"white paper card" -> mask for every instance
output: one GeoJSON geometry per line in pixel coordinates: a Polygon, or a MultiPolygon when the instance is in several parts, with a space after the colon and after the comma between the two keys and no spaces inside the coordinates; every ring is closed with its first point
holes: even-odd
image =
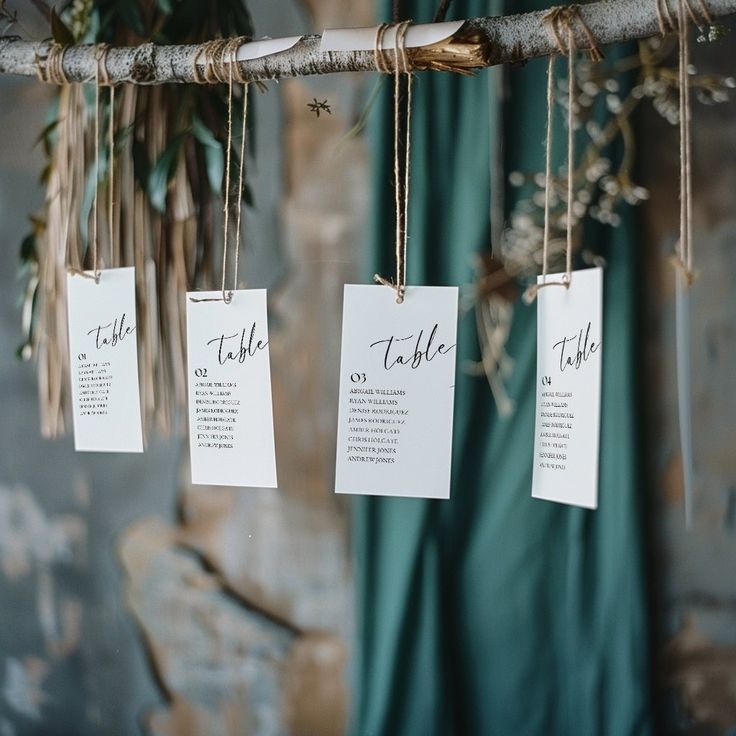
{"type": "MultiPolygon", "coordinates": [[[[536,420],[532,493],[533,497],[592,509],[597,508],[602,350],[602,268],[593,268],[573,272],[569,288],[550,286],[539,290],[537,298],[538,308],[536,420]]],[[[564,274],[547,275],[549,281],[560,281],[564,274]]]]}
{"type": "Polygon", "coordinates": [[[408,287],[403,304],[396,304],[394,291],[384,286],[345,285],[344,298],[335,491],[341,493],[428,498],[449,498],[456,352],[458,291],[456,287],[408,287]]]}
{"type": "MultiPolygon", "coordinates": [[[[341,29],[327,29],[323,31],[319,50],[323,52],[334,51],[349,51],[374,50],[377,36],[378,26],[372,27],[341,29]]],[[[450,22],[410,25],[407,31],[404,44],[406,48],[415,48],[431,45],[450,38],[462,27],[464,21],[448,21],[450,22]]],[[[383,38],[382,49],[393,50],[396,42],[397,25],[387,29],[383,38]]]]}
{"type": "Polygon", "coordinates": [[[230,304],[221,300],[222,292],[189,292],[187,298],[188,390],[191,468],[192,483],[197,484],[272,488],[277,486],[274,439],[266,297],[265,289],[234,290],[230,304]]]}
{"type": "Polygon", "coordinates": [[[94,279],[71,273],[67,275],[68,321],[75,447],[77,451],[124,452],[143,452],[143,446],[139,391],[134,267],[102,270],[98,284],[94,279]]]}

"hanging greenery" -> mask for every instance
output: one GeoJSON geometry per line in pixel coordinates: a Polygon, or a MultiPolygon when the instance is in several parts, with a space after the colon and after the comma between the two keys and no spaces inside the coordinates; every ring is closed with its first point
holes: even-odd
{"type": "MultiPolygon", "coordinates": [[[[184,293],[194,288],[211,288],[214,263],[221,244],[216,237],[225,162],[226,92],[221,85],[124,85],[115,91],[114,124],[113,239],[108,234],[109,153],[104,138],[111,114],[108,91],[101,92],[99,114],[96,110],[94,84],[60,86],[48,124],[40,136],[47,160],[41,178],[47,193],[43,210],[31,218],[32,230],[22,243],[21,258],[26,279],[23,316],[25,339],[18,354],[37,361],[42,434],[51,438],[65,432],[70,398],[69,362],[66,326],[66,266],[90,268],[92,203],[98,187],[97,228],[99,253],[104,267],[136,266],[139,361],[144,427],[170,432],[186,402],[184,293]],[[96,115],[100,114],[99,171],[95,171],[94,136],[96,115]]],[[[50,11],[51,34],[58,43],[108,43],[121,46],[153,41],[157,43],[193,43],[218,37],[252,36],[251,20],[242,0],[74,0],[58,15],[50,11]]],[[[238,150],[232,150],[231,166],[238,165],[238,150]]]]}
{"type": "MultiPolygon", "coordinates": [[[[672,64],[672,55],[677,45],[675,35],[664,38],[656,37],[639,41],[634,54],[612,62],[581,61],[576,65],[575,94],[572,102],[568,97],[566,79],[560,80],[555,96],[557,104],[566,112],[572,103],[573,125],[582,144],[574,166],[573,235],[574,247],[585,261],[592,263],[600,260],[593,252],[581,250],[584,221],[588,218],[611,227],[619,226],[621,205],[637,205],[649,198],[648,190],[633,180],[636,141],[631,118],[642,102],[650,100],[655,110],[671,125],[679,125],[679,76],[672,64]],[[621,85],[621,75],[635,72],[634,82],[625,90],[621,85]]],[[[516,283],[533,281],[541,267],[543,238],[545,173],[513,171],[508,174],[509,185],[524,192],[510,214],[507,226],[494,238],[493,253],[478,263],[476,283],[465,301],[465,308],[475,310],[482,360],[467,367],[470,372],[486,376],[501,414],[506,416],[513,411],[513,404],[506,393],[504,383],[513,369],[513,362],[505,350],[513,315],[513,302],[520,293],[516,283]]],[[[561,270],[564,259],[567,211],[567,177],[564,171],[552,179],[549,253],[551,272],[561,270]]],[[[701,104],[716,104],[728,101],[736,83],[733,77],[699,73],[692,66],[689,71],[689,84],[701,104]]],[[[699,30],[698,42],[719,40],[726,32],[721,25],[699,30]]]]}

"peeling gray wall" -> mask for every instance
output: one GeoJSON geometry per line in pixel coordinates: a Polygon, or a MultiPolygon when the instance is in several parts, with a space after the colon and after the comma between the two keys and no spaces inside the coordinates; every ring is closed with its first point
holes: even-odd
{"type": "MultiPolygon", "coordinates": [[[[39,438],[34,366],[16,361],[14,351],[21,340],[17,249],[27,229],[26,214],[40,207],[44,195],[36,180],[44,162],[34,141],[44,124],[51,90],[34,80],[0,79],[0,94],[0,443],[0,735],[152,734],[156,736],[305,735],[340,736],[347,712],[347,661],[353,618],[346,505],[331,492],[337,365],[322,365],[313,359],[314,345],[332,339],[322,352],[336,354],[330,330],[311,336],[301,323],[308,314],[313,334],[321,323],[339,325],[342,282],[352,270],[366,183],[343,181],[365,164],[361,141],[353,141],[335,151],[359,111],[360,77],[273,86],[253,104],[256,148],[247,173],[256,204],[246,212],[244,274],[249,286],[271,288],[273,386],[281,487],[278,491],[192,487],[187,481],[186,444],[180,439],[153,438],[145,455],[76,455],[70,438],[51,442],[39,438]],[[314,94],[339,100],[330,118],[318,122],[305,107],[314,94]],[[313,283],[321,276],[334,285],[315,296],[313,283]],[[302,383],[295,386],[292,361],[299,362],[302,383]]],[[[276,36],[302,33],[326,11],[346,22],[356,6],[337,1],[306,12],[295,2],[249,1],[259,34],[276,36]]]]}
{"type": "Polygon", "coordinates": [[[160,697],[150,676],[134,623],[125,611],[121,570],[117,558],[116,539],[131,522],[143,514],[171,515],[177,485],[180,444],[156,440],[143,457],[75,455],[70,438],[49,442],[39,437],[34,366],[19,362],[13,353],[21,341],[18,301],[22,284],[17,280],[18,247],[29,226],[25,216],[41,205],[43,194],[36,180],[42,165],[41,153],[34,143],[42,126],[49,100],[49,90],[31,79],[0,79],[0,290],[0,589],[0,732],[5,736],[28,734],[135,734],[142,704],[155,704],[160,697]]]}

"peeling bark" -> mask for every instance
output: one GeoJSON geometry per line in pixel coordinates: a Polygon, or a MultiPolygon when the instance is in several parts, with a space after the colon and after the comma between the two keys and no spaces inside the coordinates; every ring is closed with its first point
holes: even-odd
{"type": "MultiPolygon", "coordinates": [[[[506,63],[515,63],[556,52],[556,47],[542,20],[547,10],[517,15],[468,19],[454,38],[476,38],[488,49],[475,68],[506,63]]],[[[351,71],[375,71],[373,51],[341,52],[320,52],[320,35],[306,35],[289,50],[257,59],[239,62],[244,78],[254,81],[351,71]]],[[[194,83],[194,61],[198,45],[158,46],[149,43],[136,47],[115,47],[108,52],[107,67],[111,83],[130,82],[139,84],[194,83]]],[[[612,43],[651,36],[660,32],[654,3],[641,0],[604,0],[580,7],[580,14],[601,46],[612,43]]],[[[37,60],[47,57],[50,41],[32,42],[9,38],[0,41],[0,73],[35,76],[37,60]]],[[[82,82],[94,79],[96,66],[95,49],[90,45],[75,45],[67,48],[64,58],[64,71],[69,81],[82,82]]],[[[736,0],[707,0],[711,17],[716,18],[736,12],[736,0]]],[[[586,48],[586,40],[581,28],[576,28],[576,43],[579,48],[586,48]]],[[[440,43],[436,48],[439,55],[448,48],[440,43]]]]}

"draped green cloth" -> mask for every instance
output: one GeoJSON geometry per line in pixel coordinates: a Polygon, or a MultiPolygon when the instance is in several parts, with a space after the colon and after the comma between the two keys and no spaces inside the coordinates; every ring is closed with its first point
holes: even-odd
{"type": "MultiPolygon", "coordinates": [[[[650,734],[649,656],[638,467],[634,329],[636,246],[630,212],[619,228],[585,226],[586,243],[607,258],[605,273],[603,381],[599,510],[592,512],[531,498],[535,387],[536,307],[516,303],[508,350],[516,364],[506,387],[517,405],[512,417],[500,417],[485,379],[463,373],[463,362],[480,357],[472,312],[461,317],[459,327],[451,501],[372,497],[353,499],[359,608],[352,733],[360,736],[537,735],[584,736],[650,734]]],[[[488,70],[471,79],[437,73],[416,75],[414,93],[408,284],[459,285],[471,283],[473,255],[488,249],[491,140],[503,132],[505,170],[542,171],[546,62],[538,59],[508,73],[508,93],[504,102],[489,92],[488,70]]],[[[393,228],[391,84],[386,84],[373,114],[374,203],[367,282],[375,271],[393,274],[393,228]]],[[[526,11],[544,4],[454,0],[449,18],[526,11]]],[[[411,0],[402,4],[402,17],[428,22],[436,4],[411,0]]],[[[379,17],[390,18],[390,2],[379,1],[379,17]]]]}

